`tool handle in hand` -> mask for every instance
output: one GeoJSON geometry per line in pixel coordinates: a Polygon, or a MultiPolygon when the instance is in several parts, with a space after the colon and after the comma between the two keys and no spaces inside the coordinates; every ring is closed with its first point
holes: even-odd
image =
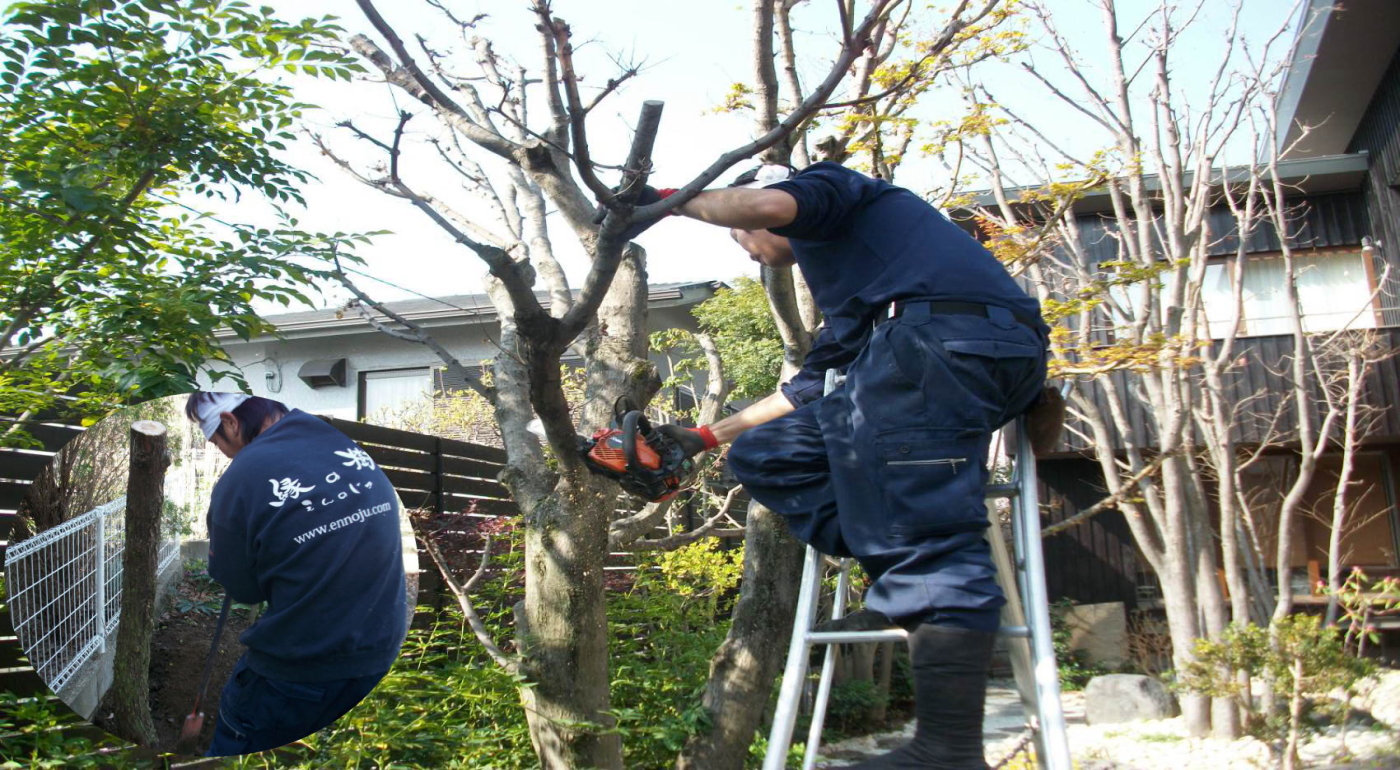
{"type": "Polygon", "coordinates": [[[212,669],[217,653],[222,633],[229,614],[232,600],[226,593],[221,609],[210,650],[203,672],[200,687],[197,693],[195,704],[192,713],[198,713],[212,673],[212,669]]]}

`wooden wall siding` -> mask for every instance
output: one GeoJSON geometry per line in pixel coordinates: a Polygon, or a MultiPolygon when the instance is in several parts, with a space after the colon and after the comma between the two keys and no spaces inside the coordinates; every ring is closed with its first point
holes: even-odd
{"type": "MultiPolygon", "coordinates": [[[[1231,404],[1241,404],[1253,398],[1251,409],[1256,415],[1270,415],[1277,408],[1290,406],[1291,397],[1289,369],[1293,346],[1292,336],[1246,337],[1237,341],[1236,351],[1247,363],[1227,375],[1225,381],[1231,404]]],[[[1371,440],[1390,441],[1400,439],[1400,355],[1374,364],[1367,377],[1366,398],[1368,404],[1383,407],[1381,418],[1371,434],[1371,440]]],[[[1128,386],[1129,376],[1122,372],[1111,375],[1124,399],[1128,419],[1140,444],[1150,446],[1156,443],[1156,434],[1144,400],[1135,397],[1128,386]]],[[[1088,434],[1087,427],[1072,419],[1059,452],[1083,452],[1092,450],[1094,444],[1076,433],[1075,429],[1088,434]]],[[[1255,443],[1264,439],[1267,426],[1262,417],[1243,422],[1235,429],[1235,440],[1244,443],[1255,443]]],[[[1102,414],[1109,420],[1109,430],[1115,445],[1121,446],[1121,433],[1112,422],[1106,393],[1100,385],[1090,383],[1079,386],[1088,389],[1102,414]]],[[[1400,328],[1384,328],[1377,330],[1388,347],[1400,349],[1400,328]]],[[[1315,392],[1313,397],[1320,402],[1320,395],[1315,392]]],[[[1134,375],[1130,380],[1138,380],[1141,375],[1134,375]]]]}
{"type": "MultiPolygon", "coordinates": [[[[1302,196],[1294,199],[1293,221],[1297,231],[1291,242],[1296,248],[1331,248],[1360,245],[1362,236],[1367,235],[1370,221],[1365,197],[1360,191],[1302,196]]],[[[1077,217],[1081,240],[1089,255],[1097,262],[1120,260],[1119,243],[1112,235],[1117,232],[1117,224],[1111,215],[1087,214],[1077,217]]],[[[1208,254],[1212,256],[1227,256],[1235,254],[1238,246],[1236,223],[1227,206],[1217,206],[1207,215],[1212,239],[1208,254]]],[[[1248,243],[1248,253],[1278,252],[1280,245],[1276,230],[1265,221],[1251,233],[1248,243]]]]}
{"type": "MultiPolygon", "coordinates": [[[[1386,305],[1400,305],[1394,298],[1400,297],[1400,51],[1397,51],[1352,140],[1348,153],[1367,152],[1370,158],[1365,193],[1371,227],[1370,237],[1379,242],[1377,258],[1392,265],[1386,305]]],[[[1385,323],[1400,324],[1400,308],[1386,312],[1385,323]]]]}
{"type": "MultiPolygon", "coordinates": [[[[1077,603],[1095,603],[1121,601],[1130,609],[1137,605],[1136,587],[1138,573],[1144,569],[1130,531],[1121,513],[1109,510],[1084,523],[1044,540],[1047,586],[1051,600],[1068,598],[1077,603]]],[[[1041,487],[1044,526],[1048,526],[1063,520],[1097,503],[1105,494],[1101,474],[1096,463],[1085,460],[1041,460],[1037,466],[1041,487]]]]}

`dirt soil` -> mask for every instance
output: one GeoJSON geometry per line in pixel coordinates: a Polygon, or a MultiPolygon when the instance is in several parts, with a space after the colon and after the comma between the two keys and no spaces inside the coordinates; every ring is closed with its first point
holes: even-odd
{"type": "MultiPolygon", "coordinates": [[[[172,612],[158,624],[153,637],[149,678],[150,682],[152,716],[158,739],[157,750],[173,751],[185,718],[193,706],[219,615],[193,612],[178,614],[172,612]]],[[[243,649],[237,638],[250,624],[250,611],[235,608],[230,612],[201,709],[206,714],[197,752],[202,756],[211,741],[217,718],[219,695],[243,649]]],[[[108,702],[104,700],[94,720],[98,726],[116,734],[114,716],[108,702]]]]}

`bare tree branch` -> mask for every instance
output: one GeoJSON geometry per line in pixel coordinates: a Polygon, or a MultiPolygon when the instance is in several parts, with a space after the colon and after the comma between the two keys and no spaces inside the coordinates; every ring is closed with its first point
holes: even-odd
{"type": "Polygon", "coordinates": [[[468,387],[482,396],[490,403],[494,403],[495,397],[493,390],[482,383],[479,376],[466,367],[442,345],[424,331],[421,326],[372,299],[349,278],[335,258],[335,276],[339,282],[353,293],[359,301],[404,327],[406,332],[393,329],[379,322],[367,313],[362,314],[372,325],[398,339],[422,344],[434,352],[444,363],[448,370],[454,377],[462,379],[468,387]]]}
{"type": "Polygon", "coordinates": [[[1179,454],[1179,449],[1177,453],[1161,453],[1149,463],[1127,478],[1122,479],[1121,484],[1113,493],[1086,509],[1070,517],[1041,530],[1041,537],[1049,537],[1074,527],[1105,511],[1117,508],[1129,495],[1137,492],[1140,484],[1156,473],[1164,462],[1175,454],[1179,454]]]}
{"type": "Polygon", "coordinates": [[[450,116],[453,125],[476,144],[504,158],[511,158],[517,146],[474,122],[463,107],[455,102],[433,82],[412,58],[402,40],[377,10],[371,0],[356,0],[357,4],[380,35],[388,42],[398,59],[397,65],[368,38],[362,35],[352,37],[351,46],[372,63],[393,83],[413,94],[426,104],[450,116]]]}
{"type": "Polygon", "coordinates": [[[728,516],[729,510],[738,494],[742,490],[742,486],[735,486],[728,491],[718,512],[711,516],[699,527],[691,531],[672,535],[660,539],[634,541],[630,547],[632,551],[637,552],[655,550],[671,551],[689,544],[708,536],[720,521],[728,516]]]}
{"type": "Polygon", "coordinates": [[[422,538],[425,548],[436,565],[443,578],[455,596],[474,634],[488,654],[502,669],[513,675],[520,675],[521,669],[518,661],[506,655],[494,641],[472,605],[469,593],[485,573],[490,553],[491,538],[487,535],[483,548],[481,561],[476,571],[466,584],[459,583],[434,543],[428,538],[422,538]]]}
{"type": "Polygon", "coordinates": [[[870,33],[891,8],[904,0],[875,0],[869,13],[861,23],[846,39],[825,79],[807,98],[773,129],[757,139],[727,152],[674,194],[660,201],[638,209],[633,214],[636,221],[643,221],[662,216],[691,199],[738,161],[750,157],[771,147],[811,117],[827,100],[842,80],[853,62],[870,43],[870,33]]]}
{"type": "Polygon", "coordinates": [[[620,239],[625,225],[637,216],[636,211],[627,210],[645,185],[651,164],[651,155],[664,103],[657,101],[648,101],[643,104],[638,121],[619,194],[615,200],[619,207],[610,210],[600,231],[593,262],[576,302],[560,321],[558,341],[566,344],[579,334],[595,316],[623,256],[623,245],[620,239]]]}

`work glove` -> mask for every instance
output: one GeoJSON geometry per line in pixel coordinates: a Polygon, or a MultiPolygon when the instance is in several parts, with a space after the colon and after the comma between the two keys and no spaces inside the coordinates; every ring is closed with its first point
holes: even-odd
{"type": "Polygon", "coordinates": [[[1045,384],[1037,402],[1026,412],[1026,428],[1033,451],[1036,455],[1048,454],[1058,449],[1063,431],[1066,415],[1066,402],[1059,388],[1053,384],[1045,384]]]}
{"type": "Polygon", "coordinates": [[[673,424],[658,425],[656,430],[676,442],[689,458],[717,447],[718,443],[708,426],[703,426],[697,429],[693,429],[673,424]]]}
{"type": "MultiPolygon", "coordinates": [[[[677,192],[677,188],[654,188],[648,185],[644,185],[634,205],[639,208],[655,203],[677,192]]],[[[639,235],[661,219],[657,218],[646,221],[633,222],[624,230],[623,235],[624,240],[629,241],[634,240],[639,235]]],[[[608,213],[608,209],[600,203],[597,207],[592,222],[596,225],[601,225],[608,213]]],[[[620,188],[613,188],[615,195],[620,188]]]]}

